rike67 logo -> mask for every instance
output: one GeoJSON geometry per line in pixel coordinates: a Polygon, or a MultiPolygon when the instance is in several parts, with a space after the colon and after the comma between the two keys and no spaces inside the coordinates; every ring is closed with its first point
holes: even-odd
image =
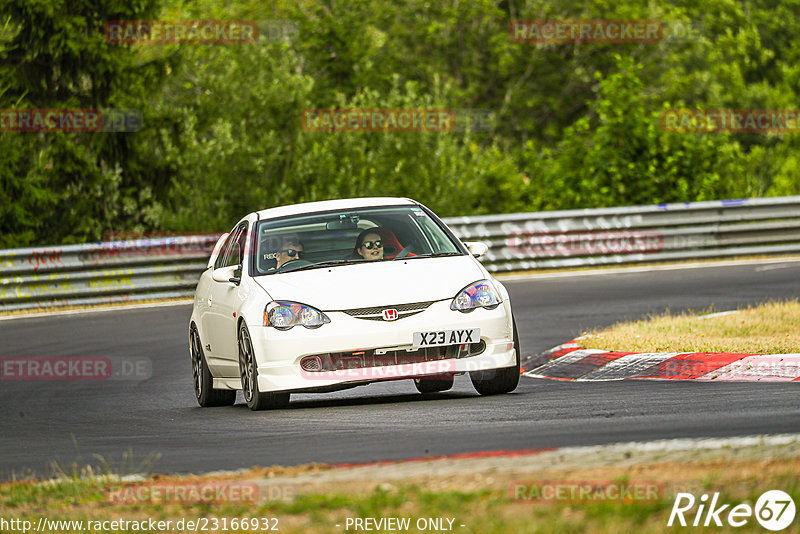
{"type": "Polygon", "coordinates": [[[791,525],[795,517],[796,509],[793,499],[786,493],[780,490],[768,490],[758,498],[754,507],[744,503],[733,506],[719,503],[719,493],[714,493],[710,500],[708,494],[703,494],[699,499],[697,510],[692,512],[698,500],[690,493],[678,493],[668,521],[667,526],[672,526],[676,521],[681,526],[687,526],[687,516],[693,527],[722,526],[726,523],[733,527],[740,527],[746,525],[754,515],[756,520],[763,528],[773,531],[780,531],[791,525]]]}

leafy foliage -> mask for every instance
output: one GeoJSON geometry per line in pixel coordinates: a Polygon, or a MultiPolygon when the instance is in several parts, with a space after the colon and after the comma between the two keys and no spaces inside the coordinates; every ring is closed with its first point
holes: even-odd
{"type": "MultiPolygon", "coordinates": [[[[158,220],[147,220],[155,204],[154,193],[168,194],[162,187],[164,178],[144,163],[150,158],[138,151],[138,139],[128,133],[57,133],[1,132],[0,150],[8,158],[0,168],[0,196],[11,200],[0,204],[3,246],[95,240],[120,225],[135,228],[143,222],[153,226],[158,220]]],[[[146,61],[104,41],[103,28],[107,20],[151,18],[158,12],[155,1],[147,0],[132,3],[119,0],[86,1],[44,0],[5,0],[0,6],[0,21],[5,21],[7,30],[2,33],[0,51],[0,108],[23,109],[89,109],[133,107],[142,110],[149,92],[158,82],[163,60],[146,61]]]]}
{"type": "MultiPolygon", "coordinates": [[[[691,135],[666,132],[660,128],[658,111],[650,111],[642,96],[643,84],[639,77],[643,67],[635,65],[632,59],[617,56],[618,67],[614,73],[604,78],[597,72],[600,83],[597,99],[592,106],[592,114],[580,119],[566,129],[563,138],[555,149],[533,159],[531,173],[539,176],[542,190],[560,192],[557,197],[549,196],[541,200],[541,208],[626,205],[637,203],[654,203],[682,201],[687,198],[705,200],[734,195],[741,189],[737,187],[736,178],[742,174],[741,157],[738,145],[723,134],[713,136],[702,134],[691,135]]],[[[671,106],[665,102],[665,110],[671,106]]]]}
{"type": "Polygon", "coordinates": [[[0,4],[0,108],[127,108],[141,111],[145,126],[137,133],[27,133],[0,131],[0,247],[94,240],[111,230],[219,231],[227,229],[245,212],[274,205],[349,196],[395,195],[415,197],[443,215],[493,213],[800,193],[799,139],[792,133],[728,134],[685,134],[665,132],[658,123],[662,109],[796,109],[800,79],[800,0],[666,2],[589,0],[559,3],[542,0],[404,0],[277,0],[267,3],[250,0],[135,0],[3,0],[0,4]],[[488,129],[445,132],[304,132],[299,117],[310,108],[429,108],[490,110],[488,129]],[[257,44],[112,45],[104,41],[103,26],[109,20],[256,20],[262,33],[257,44]],[[516,43],[509,38],[510,21],[517,19],[626,19],[663,21],[665,37],[657,43],[516,43]]]}

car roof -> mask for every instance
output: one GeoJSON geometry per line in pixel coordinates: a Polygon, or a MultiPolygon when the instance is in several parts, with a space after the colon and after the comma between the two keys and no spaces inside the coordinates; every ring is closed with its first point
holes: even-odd
{"type": "Polygon", "coordinates": [[[310,202],[277,207],[261,210],[256,212],[260,219],[267,219],[284,216],[328,211],[332,210],[356,208],[382,206],[413,205],[417,205],[417,203],[409,198],[393,197],[366,197],[362,198],[352,198],[310,202]]]}

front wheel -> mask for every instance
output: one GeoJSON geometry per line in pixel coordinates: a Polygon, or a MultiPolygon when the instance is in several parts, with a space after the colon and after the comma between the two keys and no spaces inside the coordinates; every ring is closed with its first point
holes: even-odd
{"type": "Polygon", "coordinates": [[[238,342],[239,366],[243,395],[248,407],[254,411],[286,407],[289,403],[290,394],[281,392],[259,392],[258,387],[258,372],[252,342],[246,325],[242,323],[239,329],[238,342]]]}
{"type": "Polygon", "coordinates": [[[236,394],[236,390],[222,390],[212,388],[213,378],[207,365],[197,329],[193,324],[190,330],[190,354],[192,362],[192,367],[194,386],[197,402],[201,407],[222,406],[228,406],[235,404],[236,394]]]}
{"type": "Polygon", "coordinates": [[[517,386],[519,382],[520,372],[520,350],[519,337],[517,331],[516,323],[512,317],[513,324],[514,346],[516,357],[516,362],[514,366],[506,368],[488,370],[471,372],[470,377],[476,391],[482,395],[493,395],[507,393],[513,391],[517,386]]]}

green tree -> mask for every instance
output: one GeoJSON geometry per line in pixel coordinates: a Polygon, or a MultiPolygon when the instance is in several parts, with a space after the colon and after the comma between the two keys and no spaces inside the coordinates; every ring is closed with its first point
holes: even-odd
{"type": "MultiPolygon", "coordinates": [[[[135,136],[125,133],[51,133],[3,132],[0,136],[0,150],[12,154],[0,174],[3,195],[23,195],[24,201],[0,204],[0,220],[5,242],[17,244],[76,242],[100,239],[105,232],[127,226],[154,227],[157,208],[152,199],[167,182],[157,163],[139,152],[135,136]]],[[[139,110],[148,118],[146,95],[157,87],[167,59],[159,57],[145,60],[127,48],[105,43],[103,29],[106,21],[155,18],[159,10],[156,0],[143,0],[133,4],[120,0],[6,0],[0,4],[0,20],[6,23],[0,59],[0,108],[129,108],[139,110]]]]}
{"type": "Polygon", "coordinates": [[[743,170],[743,160],[737,144],[724,134],[689,134],[668,132],[661,128],[659,113],[651,110],[642,97],[643,84],[639,76],[643,67],[635,65],[632,59],[617,57],[618,71],[606,77],[599,75],[600,85],[592,117],[583,117],[565,131],[564,137],[554,150],[529,154],[528,173],[539,178],[534,182],[549,194],[538,201],[543,209],[611,206],[729,198],[744,193],[745,189],[739,181],[743,170]]]}

